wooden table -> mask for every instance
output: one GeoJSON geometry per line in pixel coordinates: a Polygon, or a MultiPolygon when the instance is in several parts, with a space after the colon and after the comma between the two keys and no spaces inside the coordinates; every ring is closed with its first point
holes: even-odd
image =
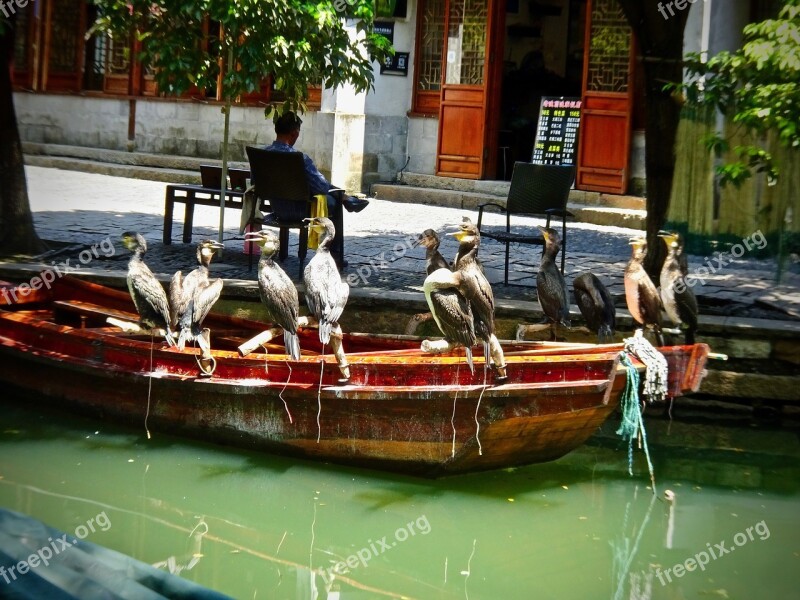
{"type": "MultiPolygon", "coordinates": [[[[207,188],[200,185],[180,184],[169,184],[166,189],[163,234],[163,243],[167,245],[171,244],[172,223],[175,203],[185,203],[185,211],[182,242],[190,244],[192,237],[192,229],[194,209],[195,205],[200,205],[216,207],[220,207],[220,190],[207,188]]],[[[234,190],[228,189],[226,193],[225,208],[242,209],[244,190],[234,190]]]]}

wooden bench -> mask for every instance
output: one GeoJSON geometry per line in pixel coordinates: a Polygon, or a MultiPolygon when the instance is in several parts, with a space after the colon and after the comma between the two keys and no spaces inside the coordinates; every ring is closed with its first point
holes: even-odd
{"type": "MultiPolygon", "coordinates": [[[[207,185],[209,177],[213,177],[218,174],[217,181],[221,181],[221,167],[210,167],[203,164],[201,173],[203,181],[202,185],[182,184],[169,184],[166,189],[163,231],[163,243],[167,245],[171,244],[172,226],[175,203],[183,203],[185,207],[182,243],[190,243],[192,239],[192,231],[194,208],[197,205],[220,207],[220,186],[214,187],[207,185]]],[[[235,189],[226,188],[225,208],[242,210],[244,192],[244,180],[249,177],[249,171],[238,169],[229,169],[230,178],[234,185],[235,189]]],[[[260,207],[262,211],[269,205],[260,207]]]]}

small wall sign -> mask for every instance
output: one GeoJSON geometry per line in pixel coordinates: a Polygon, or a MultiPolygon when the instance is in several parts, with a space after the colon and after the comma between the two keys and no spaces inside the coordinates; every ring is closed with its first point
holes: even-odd
{"type": "Polygon", "coordinates": [[[398,75],[407,76],[408,72],[409,58],[409,52],[395,52],[395,54],[386,58],[385,62],[381,63],[380,72],[382,74],[398,75]]]}

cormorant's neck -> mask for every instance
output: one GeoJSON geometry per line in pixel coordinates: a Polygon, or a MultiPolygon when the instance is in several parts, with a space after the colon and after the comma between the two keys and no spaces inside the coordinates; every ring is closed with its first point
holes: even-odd
{"type": "Polygon", "coordinates": [[[436,256],[438,252],[439,245],[437,243],[436,245],[430,246],[426,248],[426,258],[429,260],[433,260],[436,256]]]}

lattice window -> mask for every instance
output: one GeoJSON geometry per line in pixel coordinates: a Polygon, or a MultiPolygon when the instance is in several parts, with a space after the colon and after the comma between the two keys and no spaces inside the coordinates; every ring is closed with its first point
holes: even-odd
{"type": "Polygon", "coordinates": [[[438,91],[441,86],[442,64],[442,54],[444,42],[445,0],[426,0],[421,6],[422,13],[418,35],[420,36],[419,49],[420,56],[417,69],[417,90],[438,91]]]}
{"type": "Polygon", "coordinates": [[[587,88],[592,91],[625,93],[628,87],[630,51],[632,40],[632,33],[619,3],[615,0],[594,0],[592,7],[592,19],[587,88]]]}
{"type": "Polygon", "coordinates": [[[116,75],[127,76],[130,69],[130,43],[127,41],[123,42],[117,41],[116,43],[113,39],[105,38],[104,43],[107,39],[108,51],[108,60],[106,66],[106,75],[116,75]]]}
{"type": "Polygon", "coordinates": [[[452,0],[450,4],[448,37],[447,41],[448,49],[446,76],[446,83],[468,85],[482,85],[484,78],[484,74],[488,13],[488,0],[452,0]]]}
{"type": "Polygon", "coordinates": [[[52,0],[52,13],[50,37],[50,47],[48,68],[51,73],[73,73],[76,69],[81,13],[76,8],[75,3],[71,0],[52,0]]]}

